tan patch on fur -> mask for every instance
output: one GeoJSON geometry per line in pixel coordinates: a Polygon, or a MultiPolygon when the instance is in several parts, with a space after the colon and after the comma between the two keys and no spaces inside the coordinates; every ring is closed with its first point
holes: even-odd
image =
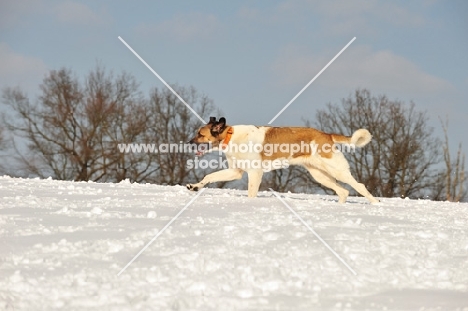
{"type": "MultiPolygon", "coordinates": [[[[264,144],[278,145],[285,144],[296,144],[300,146],[302,142],[305,144],[309,144],[313,141],[318,146],[317,150],[322,150],[323,144],[333,145],[334,141],[331,134],[328,134],[312,128],[290,127],[272,127],[266,131],[265,136],[264,144]]],[[[288,152],[282,152],[278,149],[270,155],[266,155],[263,150],[261,155],[263,160],[271,160],[284,157],[287,158],[292,156],[294,158],[302,156],[310,156],[310,153],[300,151],[292,154],[292,155],[288,152]]],[[[319,155],[325,158],[331,158],[333,153],[331,150],[328,152],[320,152],[319,155]]]]}

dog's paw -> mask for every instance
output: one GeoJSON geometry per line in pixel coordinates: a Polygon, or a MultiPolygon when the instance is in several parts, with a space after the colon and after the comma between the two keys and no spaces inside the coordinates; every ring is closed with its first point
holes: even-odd
{"type": "Polygon", "coordinates": [[[193,191],[198,191],[199,189],[199,187],[192,184],[187,184],[186,186],[188,190],[193,191]]]}

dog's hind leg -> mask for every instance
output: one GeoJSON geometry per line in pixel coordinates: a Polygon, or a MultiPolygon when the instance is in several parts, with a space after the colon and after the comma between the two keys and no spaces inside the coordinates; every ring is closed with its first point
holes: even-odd
{"type": "Polygon", "coordinates": [[[335,171],[336,174],[333,176],[338,180],[348,184],[363,196],[367,198],[370,202],[374,204],[379,202],[379,200],[375,199],[372,195],[366,188],[364,184],[360,183],[358,183],[349,171],[335,171]]]}
{"type": "Polygon", "coordinates": [[[324,171],[318,169],[311,166],[305,166],[315,180],[322,185],[335,191],[339,198],[339,203],[345,203],[348,195],[349,191],[337,183],[335,178],[334,178],[324,171]]]}
{"type": "Polygon", "coordinates": [[[332,177],[337,180],[348,184],[363,196],[367,198],[371,203],[378,203],[379,201],[373,197],[362,183],[358,183],[351,174],[348,162],[342,153],[334,153],[332,159],[322,159],[320,168],[328,173],[332,177]]]}
{"type": "Polygon", "coordinates": [[[248,173],[248,197],[256,197],[261,183],[263,174],[263,170],[261,169],[257,169],[259,170],[249,170],[248,173]]]}
{"type": "Polygon", "coordinates": [[[197,191],[204,187],[207,184],[220,181],[229,181],[238,179],[242,178],[243,173],[244,171],[240,169],[235,169],[229,168],[231,169],[226,169],[209,174],[204,177],[199,183],[193,184],[188,184],[186,185],[189,190],[193,191],[197,191]]]}

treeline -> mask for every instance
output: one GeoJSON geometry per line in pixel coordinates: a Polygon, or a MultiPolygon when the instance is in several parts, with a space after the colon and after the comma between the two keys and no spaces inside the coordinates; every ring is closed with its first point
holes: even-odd
{"type": "MultiPolygon", "coordinates": [[[[170,142],[188,141],[201,123],[168,89],[159,90],[155,87],[147,97],[143,95],[134,77],[126,73],[116,76],[100,67],[90,72],[82,83],[69,69],[52,70],[45,78],[40,87],[41,95],[33,102],[19,89],[4,89],[3,94],[3,103],[9,107],[11,112],[4,116],[4,129],[11,138],[9,146],[11,156],[4,157],[4,171],[14,166],[14,171],[10,171],[13,175],[48,177],[61,180],[116,182],[128,179],[134,182],[145,182],[172,185],[181,184],[201,178],[205,172],[186,168],[185,162],[194,154],[180,153],[121,153],[118,148],[118,143],[145,143],[157,145],[170,142]]],[[[175,87],[175,91],[188,101],[199,115],[206,119],[215,109],[213,101],[206,96],[197,92],[193,87],[175,87]]]]}
{"type": "MultiPolygon", "coordinates": [[[[380,197],[425,198],[434,200],[467,201],[467,181],[465,169],[465,156],[460,145],[454,157],[450,152],[447,130],[448,122],[440,122],[445,135],[443,140],[435,137],[426,112],[418,111],[413,103],[408,105],[400,101],[391,100],[384,96],[373,96],[368,90],[359,89],[351,96],[342,100],[340,104],[327,104],[325,108],[317,111],[315,121],[305,120],[306,125],[331,133],[341,133],[349,135],[359,128],[367,128],[373,136],[371,143],[362,149],[357,148],[355,153],[345,154],[349,162],[352,174],[360,182],[364,183],[369,191],[375,196],[380,197]]],[[[288,172],[280,171],[271,172],[269,177],[270,185],[281,191],[309,192],[314,181],[308,172],[297,166],[288,172]]],[[[329,189],[322,190],[331,193],[329,189]]]]}
{"type": "MultiPolygon", "coordinates": [[[[190,111],[168,90],[155,88],[147,95],[142,93],[134,77],[126,73],[115,75],[98,66],[81,81],[68,69],[52,70],[44,79],[37,99],[32,100],[19,88],[7,88],[2,91],[3,104],[9,107],[3,115],[3,124],[0,128],[0,148],[3,153],[0,169],[5,173],[17,176],[37,176],[43,178],[51,177],[62,180],[116,182],[127,179],[137,182],[173,185],[199,181],[210,169],[187,168],[187,161],[195,156],[189,153],[121,153],[117,146],[122,143],[145,143],[158,145],[170,143],[187,142],[201,125],[200,120],[190,111]]],[[[462,201],[467,199],[467,183],[464,164],[465,156],[460,145],[454,157],[450,151],[447,132],[448,123],[440,121],[445,134],[443,141],[435,137],[426,113],[416,110],[415,105],[391,100],[384,96],[373,96],[368,90],[356,90],[354,94],[339,104],[330,104],[318,111],[314,120],[304,120],[307,126],[313,126],[326,132],[350,134],[359,128],[366,128],[373,134],[373,140],[367,147],[345,155],[349,160],[352,173],[359,181],[364,183],[374,196],[424,198],[439,200],[462,201]]],[[[264,175],[263,189],[272,188],[281,191],[318,193],[321,186],[313,181],[309,173],[298,166],[271,172],[264,175]]],[[[212,100],[192,87],[174,86],[175,91],[182,96],[203,119],[220,115],[212,100]]],[[[227,183],[217,184],[221,187],[227,183]]]]}

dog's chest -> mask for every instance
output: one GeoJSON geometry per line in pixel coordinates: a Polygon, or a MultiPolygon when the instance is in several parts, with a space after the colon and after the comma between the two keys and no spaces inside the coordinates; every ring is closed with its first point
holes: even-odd
{"type": "Polygon", "coordinates": [[[265,138],[266,127],[260,127],[249,125],[239,125],[234,127],[234,132],[232,138],[227,147],[225,153],[227,157],[239,159],[261,159],[261,155],[259,151],[262,149],[265,138]]]}

